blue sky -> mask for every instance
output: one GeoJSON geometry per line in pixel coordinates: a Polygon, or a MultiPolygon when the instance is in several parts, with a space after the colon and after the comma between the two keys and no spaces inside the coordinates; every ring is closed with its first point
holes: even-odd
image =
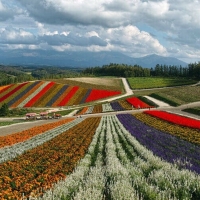
{"type": "Polygon", "coordinates": [[[63,0],[0,0],[0,49],[9,53],[10,50],[29,50],[29,53],[25,56],[36,56],[38,50],[50,50],[58,52],[77,51],[92,51],[96,52],[103,51],[117,51],[133,57],[140,57],[152,54],[175,57],[188,63],[200,61],[200,0],[194,0],[125,0],[63,0]]]}

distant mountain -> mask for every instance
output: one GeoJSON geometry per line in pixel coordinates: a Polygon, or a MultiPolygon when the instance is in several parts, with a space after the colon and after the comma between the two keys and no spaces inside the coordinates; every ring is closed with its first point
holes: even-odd
{"type": "Polygon", "coordinates": [[[172,57],[165,57],[154,54],[151,55],[150,55],[140,58],[135,58],[137,64],[148,68],[154,67],[158,64],[167,65],[171,65],[180,66],[180,64],[183,68],[184,67],[188,65],[188,63],[182,61],[176,58],[172,57]]]}
{"type": "Polygon", "coordinates": [[[187,63],[175,58],[171,57],[167,57],[159,56],[154,54],[143,57],[137,58],[130,57],[118,52],[70,52],[61,52],[53,51],[45,50],[47,51],[41,50],[12,50],[5,52],[0,49],[0,64],[13,65],[44,65],[57,66],[80,67],[90,67],[106,65],[111,63],[115,63],[133,65],[137,64],[143,67],[148,68],[154,67],[158,64],[166,65],[187,66],[187,63]]]}

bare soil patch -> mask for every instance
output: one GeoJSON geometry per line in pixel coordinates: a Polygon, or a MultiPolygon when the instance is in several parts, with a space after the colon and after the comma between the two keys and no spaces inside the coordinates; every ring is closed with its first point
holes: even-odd
{"type": "Polygon", "coordinates": [[[94,77],[96,78],[90,77],[81,77],[79,78],[68,78],[65,80],[71,80],[81,82],[93,84],[98,85],[114,86],[116,85],[116,81],[117,77],[116,79],[112,78],[98,78],[94,77]]]}
{"type": "Polygon", "coordinates": [[[118,90],[122,91],[123,90],[123,86],[121,78],[108,78],[90,77],[80,77],[76,78],[70,78],[58,79],[50,80],[61,84],[76,85],[89,89],[101,89],[114,90],[118,90]]]}

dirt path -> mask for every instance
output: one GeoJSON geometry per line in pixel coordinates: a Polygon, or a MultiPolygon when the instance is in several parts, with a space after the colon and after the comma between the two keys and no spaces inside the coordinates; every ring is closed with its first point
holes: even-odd
{"type": "Polygon", "coordinates": [[[126,79],[127,78],[122,78],[122,83],[123,81],[124,88],[126,92],[125,94],[121,95],[111,98],[100,101],[98,102],[110,102],[114,100],[118,100],[117,99],[131,95],[133,95],[133,92],[128,83],[126,79]]]}

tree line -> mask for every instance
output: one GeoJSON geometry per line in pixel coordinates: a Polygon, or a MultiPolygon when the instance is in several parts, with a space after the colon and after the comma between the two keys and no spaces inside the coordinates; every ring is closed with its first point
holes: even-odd
{"type": "Polygon", "coordinates": [[[96,66],[98,67],[91,67],[87,68],[82,71],[82,74],[86,75],[103,76],[110,76],[127,77],[143,77],[150,76],[150,69],[146,68],[142,68],[142,67],[138,65],[130,66],[132,65],[120,64],[111,63],[108,65],[103,65],[102,67],[96,66]]]}
{"type": "Polygon", "coordinates": [[[86,75],[99,76],[108,76],[129,77],[147,77],[151,76],[168,77],[185,77],[199,79],[200,77],[200,62],[198,63],[194,63],[190,64],[186,67],[171,65],[163,65],[157,64],[154,68],[148,69],[150,68],[144,68],[138,65],[132,65],[134,66],[129,65],[121,64],[110,63],[109,65],[104,65],[101,67],[91,67],[87,68],[82,71],[82,74],[86,75]]]}
{"type": "Polygon", "coordinates": [[[37,67],[7,66],[0,66],[0,86],[5,85],[22,82],[35,80],[56,79],[71,77],[90,76],[106,76],[129,77],[148,77],[152,76],[175,77],[185,77],[197,79],[200,79],[200,62],[196,63],[191,63],[186,67],[171,65],[163,65],[157,64],[154,68],[148,69],[150,68],[144,68],[138,65],[132,65],[111,63],[108,65],[103,65],[102,67],[96,66],[98,67],[89,67],[84,69],[76,68],[70,68],[72,69],[61,67],[49,67],[51,66],[37,67]]]}

